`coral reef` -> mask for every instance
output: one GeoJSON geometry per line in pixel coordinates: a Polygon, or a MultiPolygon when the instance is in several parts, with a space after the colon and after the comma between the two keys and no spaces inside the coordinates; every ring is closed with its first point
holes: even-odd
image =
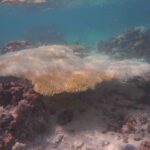
{"type": "Polygon", "coordinates": [[[146,59],[144,60],[150,61],[150,30],[148,29],[140,28],[132,27],[134,28],[129,28],[129,29],[120,34],[115,37],[112,38],[112,39],[101,42],[98,43],[98,50],[101,52],[103,52],[115,58],[122,59],[135,58],[146,59]]]}
{"type": "Polygon", "coordinates": [[[149,150],[149,144],[148,140],[150,136],[150,118],[149,114],[150,86],[150,68],[149,64],[136,60],[123,60],[125,61],[116,60],[96,52],[90,53],[79,47],[74,46],[52,45],[15,52],[8,53],[0,56],[0,143],[0,150],[15,150],[19,149],[30,150],[35,150],[40,149],[44,150],[57,149],[63,150],[74,149],[101,149],[106,150],[119,149],[134,149],[138,148],[149,150]]]}
{"type": "Polygon", "coordinates": [[[24,79],[13,77],[1,77],[0,80],[1,85],[0,100],[0,145],[0,149],[5,150],[17,149],[32,150],[43,149],[41,150],[58,149],[64,150],[73,149],[95,149],[112,150],[112,148],[119,150],[123,149],[140,148],[140,150],[149,150],[150,124],[149,108],[150,98],[149,92],[147,88],[148,84],[150,85],[150,80],[146,80],[143,78],[135,78],[125,83],[123,83],[117,80],[105,81],[93,90],[89,90],[85,92],[71,93],[64,93],[50,97],[47,97],[40,95],[33,90],[33,87],[30,81],[24,79]],[[134,100],[133,97],[127,96],[128,88],[133,84],[135,85],[129,90],[135,93],[140,90],[142,90],[143,94],[142,96],[137,93],[134,100]],[[6,92],[10,94],[9,99],[2,94],[6,92]]]}
{"type": "Polygon", "coordinates": [[[67,46],[59,45],[53,45],[49,46],[44,46],[37,48],[29,49],[22,51],[7,54],[0,56],[0,76],[11,76],[22,77],[31,81],[34,86],[34,90],[44,95],[52,95],[67,92],[71,93],[81,91],[85,91],[91,88],[92,90],[98,84],[99,84],[106,80],[118,79],[119,80],[127,80],[136,76],[142,76],[150,71],[150,65],[147,63],[141,62],[137,60],[131,60],[117,61],[99,53],[88,53],[82,57],[76,54],[74,50],[67,46]]]}
{"type": "Polygon", "coordinates": [[[3,54],[10,52],[18,51],[26,49],[31,47],[31,43],[28,41],[21,40],[23,41],[19,40],[16,40],[18,41],[11,41],[7,43],[4,47],[0,49],[0,53],[3,54]]]}
{"type": "Polygon", "coordinates": [[[143,141],[140,145],[139,150],[149,150],[150,148],[150,141],[143,141]]]}
{"type": "Polygon", "coordinates": [[[124,134],[125,133],[131,134],[134,133],[134,140],[136,141],[140,141],[144,138],[142,137],[149,135],[150,131],[150,118],[149,114],[140,112],[139,114],[137,111],[137,113],[130,115],[129,116],[123,125],[121,130],[124,134]]]}
{"type": "Polygon", "coordinates": [[[16,142],[21,140],[23,142],[31,140],[37,136],[39,134],[43,133],[48,130],[47,129],[49,114],[48,110],[40,98],[40,95],[33,91],[33,90],[32,86],[30,82],[26,80],[12,77],[8,77],[4,78],[0,78],[1,87],[0,94],[0,138],[1,136],[0,143],[0,149],[5,150],[9,150],[14,144],[16,142]]]}

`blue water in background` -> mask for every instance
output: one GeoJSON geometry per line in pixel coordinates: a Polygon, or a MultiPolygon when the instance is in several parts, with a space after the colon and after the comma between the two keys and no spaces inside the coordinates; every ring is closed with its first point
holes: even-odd
{"type": "Polygon", "coordinates": [[[45,4],[41,5],[37,4],[12,5],[6,4],[0,4],[0,46],[7,42],[11,40],[16,40],[21,39],[28,40],[34,43],[62,43],[73,44],[77,43],[89,45],[96,45],[96,43],[102,40],[109,38],[126,29],[133,26],[143,26],[148,28],[150,25],[150,0],[126,0],[121,3],[106,4],[100,5],[85,5],[67,8],[63,7],[55,8],[51,8],[45,4]]]}

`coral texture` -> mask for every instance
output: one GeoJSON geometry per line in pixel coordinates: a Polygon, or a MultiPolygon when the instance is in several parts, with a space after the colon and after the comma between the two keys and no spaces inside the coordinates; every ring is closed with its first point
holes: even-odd
{"type": "Polygon", "coordinates": [[[28,41],[21,40],[17,40],[15,41],[11,41],[6,44],[1,50],[0,48],[0,52],[3,54],[10,52],[18,51],[26,49],[31,47],[31,43],[28,41]]]}
{"type": "Polygon", "coordinates": [[[0,56],[0,76],[9,76],[22,77],[32,81],[35,91],[36,91],[44,95],[52,95],[64,92],[74,92],[85,91],[89,89],[89,88],[93,89],[96,85],[106,80],[117,79],[124,80],[131,78],[135,76],[142,76],[150,71],[150,65],[146,63],[135,60],[131,60],[117,61],[108,57],[95,52],[87,55],[83,57],[81,57],[74,52],[70,47],[59,45],[54,45],[50,46],[45,46],[37,48],[24,50],[25,51],[14,52],[0,56]]]}
{"type": "Polygon", "coordinates": [[[135,28],[130,28],[122,33],[121,33],[115,37],[112,38],[108,40],[101,42],[98,43],[98,50],[107,54],[115,58],[119,59],[136,58],[144,59],[148,61],[150,61],[150,29],[146,29],[143,27],[133,27],[135,28]]]}

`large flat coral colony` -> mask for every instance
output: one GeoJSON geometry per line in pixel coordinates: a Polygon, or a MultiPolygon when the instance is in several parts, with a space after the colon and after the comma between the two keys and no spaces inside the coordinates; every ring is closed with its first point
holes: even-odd
{"type": "MultiPolygon", "coordinates": [[[[18,53],[13,50],[15,43],[9,43],[10,49],[5,47],[5,54],[0,56],[0,144],[0,150],[16,150],[20,149],[37,150],[49,150],[53,149],[64,150],[114,150],[130,150],[134,149],[143,150],[150,150],[150,111],[149,107],[150,101],[150,97],[149,93],[150,87],[150,65],[146,62],[133,59],[114,59],[98,52],[90,53],[82,52],[83,57],[73,47],[61,45],[44,46],[37,48],[31,48],[30,42],[17,41],[18,53]],[[19,46],[23,46],[24,51],[20,51],[19,46]],[[11,51],[6,54],[6,50],[11,51]]],[[[129,31],[120,36],[119,40],[128,35],[129,31]]],[[[106,45],[103,42],[99,50],[106,45]]],[[[139,32],[134,30],[131,32],[139,32]]],[[[134,34],[129,35],[134,37],[134,34]]]]}

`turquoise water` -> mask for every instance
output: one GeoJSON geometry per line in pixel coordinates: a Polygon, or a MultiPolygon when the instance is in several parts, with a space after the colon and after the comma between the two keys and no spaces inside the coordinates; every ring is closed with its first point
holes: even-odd
{"type": "Polygon", "coordinates": [[[28,40],[34,43],[58,43],[58,44],[62,43],[73,44],[77,43],[89,45],[95,45],[99,41],[109,38],[126,29],[133,26],[143,26],[148,28],[150,25],[150,0],[122,0],[122,2],[106,3],[94,5],[85,5],[87,4],[68,7],[63,6],[57,7],[51,6],[47,4],[18,4],[20,5],[12,4],[14,5],[6,4],[0,4],[0,44],[2,45],[7,42],[11,40],[15,40],[22,39],[28,40]]]}

